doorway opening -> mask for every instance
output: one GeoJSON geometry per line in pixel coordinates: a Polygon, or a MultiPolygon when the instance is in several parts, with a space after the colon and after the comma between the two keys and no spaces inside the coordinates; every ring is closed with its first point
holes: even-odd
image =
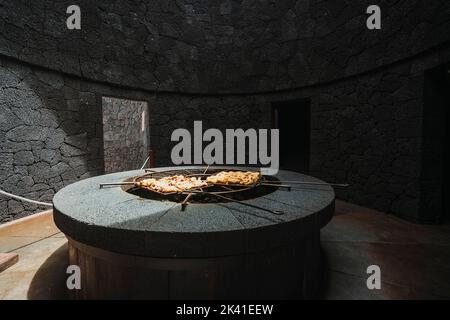
{"type": "Polygon", "coordinates": [[[104,156],[104,163],[105,173],[109,173],[123,171],[139,169],[143,164],[149,153],[149,128],[148,105],[146,101],[140,101],[107,97],[102,97],[104,156]]]}
{"type": "Polygon", "coordinates": [[[289,170],[307,174],[309,173],[310,143],[310,130],[311,104],[310,99],[297,99],[295,100],[272,102],[272,127],[280,130],[280,152],[279,156],[280,160],[280,169],[285,170],[289,170]]]}
{"type": "Polygon", "coordinates": [[[432,222],[450,223],[450,164],[450,130],[449,126],[450,120],[450,62],[425,72],[423,116],[424,114],[423,127],[423,155],[421,181],[422,181],[421,196],[421,215],[432,222]]]}

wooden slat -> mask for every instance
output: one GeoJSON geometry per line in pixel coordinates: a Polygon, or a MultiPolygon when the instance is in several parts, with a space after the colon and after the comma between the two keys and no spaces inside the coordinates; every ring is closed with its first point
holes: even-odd
{"type": "Polygon", "coordinates": [[[18,254],[16,253],[0,253],[0,272],[4,271],[5,270],[13,265],[18,262],[19,258],[18,254]]]}
{"type": "Polygon", "coordinates": [[[48,210],[42,212],[11,221],[6,223],[0,224],[0,236],[6,237],[9,236],[37,236],[30,234],[30,231],[43,224],[45,224],[52,227],[51,233],[59,230],[54,226],[53,219],[53,210],[48,210]]]}

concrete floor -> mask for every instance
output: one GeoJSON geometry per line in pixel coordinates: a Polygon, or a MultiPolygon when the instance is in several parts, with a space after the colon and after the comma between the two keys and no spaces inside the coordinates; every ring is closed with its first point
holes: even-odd
{"type": "MultiPolygon", "coordinates": [[[[450,226],[429,226],[412,224],[391,216],[344,202],[338,201],[336,207],[336,214],[332,221],[322,231],[322,246],[326,271],[322,298],[327,299],[450,299],[450,226]],[[367,275],[366,270],[369,265],[378,265],[381,269],[381,278],[382,282],[380,290],[368,290],[366,284],[367,275]]],[[[66,299],[65,285],[67,260],[67,241],[53,223],[51,214],[43,214],[18,224],[0,227],[0,252],[15,252],[19,254],[19,263],[0,273],[0,299],[66,299]]]]}
{"type": "Polygon", "coordinates": [[[65,237],[57,228],[54,224],[51,212],[49,212],[25,218],[19,223],[0,225],[0,252],[15,252],[19,254],[19,262],[6,270],[0,273],[0,299],[63,299],[66,295],[64,286],[66,277],[65,272],[67,264],[67,241],[65,237]]]}
{"type": "Polygon", "coordinates": [[[450,299],[450,225],[438,226],[419,225],[407,222],[396,217],[344,202],[337,201],[335,217],[322,231],[321,236],[323,250],[328,272],[324,295],[324,299],[450,299]],[[381,270],[382,290],[368,290],[366,283],[368,277],[367,270],[368,265],[378,265],[381,270]]]}

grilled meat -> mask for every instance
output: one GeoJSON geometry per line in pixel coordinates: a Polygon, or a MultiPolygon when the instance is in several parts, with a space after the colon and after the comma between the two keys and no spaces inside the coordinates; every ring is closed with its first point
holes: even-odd
{"type": "Polygon", "coordinates": [[[259,181],[261,174],[258,172],[253,172],[249,171],[245,172],[241,171],[222,171],[218,173],[207,178],[206,181],[210,183],[217,184],[227,184],[246,185],[251,185],[255,184],[259,181]]]}
{"type": "Polygon", "coordinates": [[[198,178],[194,177],[186,177],[182,175],[175,175],[173,176],[164,177],[159,179],[155,179],[151,178],[142,180],[138,182],[138,186],[152,190],[157,192],[164,193],[181,192],[189,190],[207,186],[207,182],[198,178]]]}

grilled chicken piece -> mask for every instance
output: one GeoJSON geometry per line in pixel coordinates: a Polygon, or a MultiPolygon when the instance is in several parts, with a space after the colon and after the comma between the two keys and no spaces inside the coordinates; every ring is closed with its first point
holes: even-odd
{"type": "Polygon", "coordinates": [[[159,179],[155,179],[151,178],[142,180],[138,184],[140,187],[149,189],[153,191],[164,193],[181,192],[188,190],[202,187],[207,186],[207,182],[198,178],[194,177],[186,177],[182,175],[177,175],[173,176],[164,177],[159,179]]]}
{"type": "Polygon", "coordinates": [[[142,180],[138,182],[138,186],[142,187],[146,187],[151,185],[154,184],[157,180],[152,178],[149,178],[142,180]]]}
{"type": "Polygon", "coordinates": [[[231,184],[246,185],[251,185],[255,184],[259,181],[261,174],[258,172],[253,172],[249,171],[245,172],[241,171],[222,171],[218,173],[207,178],[206,181],[210,183],[217,184],[231,184]]]}

